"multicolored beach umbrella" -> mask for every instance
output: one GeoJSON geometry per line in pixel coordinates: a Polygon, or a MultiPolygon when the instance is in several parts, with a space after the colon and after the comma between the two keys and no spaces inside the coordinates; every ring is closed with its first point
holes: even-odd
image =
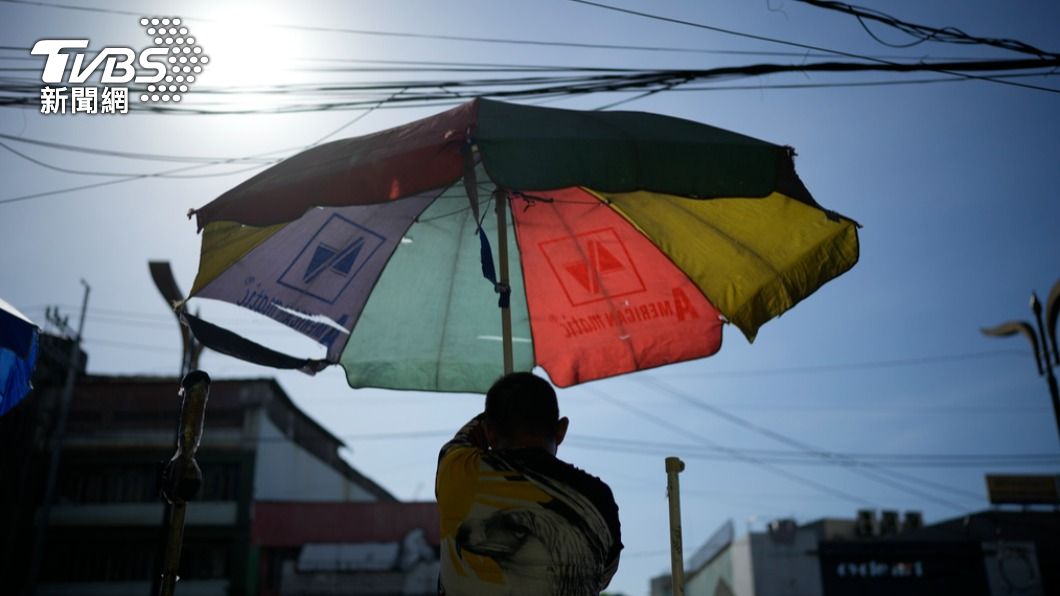
{"type": "Polygon", "coordinates": [[[563,386],[710,355],[719,350],[723,322],[733,323],[752,341],[760,327],[853,266],[858,258],[857,223],[819,206],[795,174],[791,149],[691,121],[641,112],[588,112],[508,104],[480,99],[428,118],[386,131],[317,146],[271,167],[193,212],[203,236],[200,267],[190,297],[218,299],[252,309],[318,341],[327,349],[324,360],[287,357],[185,313],[193,332],[208,347],[265,365],[310,370],[341,363],[352,387],[482,392],[505,370],[504,345],[510,346],[515,371],[543,367],[556,385],[563,386]],[[498,314],[498,302],[509,310],[510,332],[498,314]]]}

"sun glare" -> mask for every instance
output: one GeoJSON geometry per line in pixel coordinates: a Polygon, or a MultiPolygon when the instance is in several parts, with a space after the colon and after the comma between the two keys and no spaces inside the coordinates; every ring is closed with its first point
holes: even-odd
{"type": "Polygon", "coordinates": [[[231,6],[227,4],[217,8],[209,21],[194,22],[194,29],[209,60],[200,77],[204,86],[219,92],[240,92],[239,99],[240,107],[249,108],[275,104],[277,96],[255,95],[253,91],[299,82],[300,77],[291,58],[294,48],[303,48],[306,43],[306,32],[275,26],[288,21],[283,11],[271,5],[231,6]]]}

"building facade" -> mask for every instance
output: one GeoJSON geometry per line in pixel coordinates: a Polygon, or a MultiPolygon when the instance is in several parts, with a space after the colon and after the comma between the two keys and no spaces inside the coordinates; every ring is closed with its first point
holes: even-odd
{"type": "MultiPolygon", "coordinates": [[[[338,454],[344,443],[298,409],[273,378],[216,380],[211,384],[203,438],[197,456],[205,480],[195,500],[188,504],[178,592],[183,595],[375,594],[435,593],[435,578],[428,592],[405,590],[404,575],[430,573],[430,561],[437,560],[436,511],[433,504],[405,504],[355,469],[338,454]],[[360,520],[398,519],[382,532],[378,526],[318,521],[297,531],[278,531],[277,512],[291,519],[307,519],[319,510],[360,520]],[[320,562],[330,551],[379,551],[379,543],[405,559],[356,566],[320,562]],[[334,571],[324,592],[311,589],[325,571],[334,571]],[[362,592],[356,586],[374,581],[386,589],[362,592]],[[345,531],[315,536],[311,528],[320,526],[345,531]]],[[[7,594],[29,593],[30,584],[38,596],[147,596],[158,576],[166,513],[158,494],[160,468],[173,454],[180,410],[179,379],[82,375],[70,401],[49,520],[35,585],[31,578],[46,478],[62,389],[55,381],[63,371],[43,363],[35,392],[0,420],[0,471],[3,475],[0,568],[7,594]]]]}
{"type": "MultiPolygon", "coordinates": [[[[691,557],[686,566],[685,595],[694,596],[859,596],[959,594],[969,596],[1048,596],[1060,594],[1060,512],[1036,510],[986,510],[923,527],[918,513],[908,512],[903,520],[888,510],[878,520],[874,511],[861,511],[857,519],[824,519],[801,525],[789,519],[772,522],[767,530],[736,537],[729,521],[691,557]]],[[[671,589],[668,575],[652,579],[651,596],[669,596],[671,589]]]]}
{"type": "Polygon", "coordinates": [[[255,502],[251,541],[259,554],[260,596],[436,595],[438,587],[440,537],[436,503],[396,503],[392,502],[351,503],[255,502]]]}

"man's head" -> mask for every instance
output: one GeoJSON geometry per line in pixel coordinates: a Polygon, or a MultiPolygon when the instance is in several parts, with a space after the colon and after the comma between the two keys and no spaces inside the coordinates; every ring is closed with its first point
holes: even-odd
{"type": "Polygon", "coordinates": [[[555,455],[557,447],[564,439],[569,423],[567,418],[560,418],[555,391],[547,381],[528,372],[516,372],[504,376],[494,383],[487,393],[485,409],[487,438],[493,448],[517,448],[534,447],[544,449],[555,455]]]}

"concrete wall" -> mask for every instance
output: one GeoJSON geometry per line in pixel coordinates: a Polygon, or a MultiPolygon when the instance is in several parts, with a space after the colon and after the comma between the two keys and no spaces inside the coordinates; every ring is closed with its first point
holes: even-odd
{"type": "Polygon", "coordinates": [[[791,532],[786,539],[775,537],[767,533],[751,533],[750,538],[750,547],[753,558],[752,564],[754,589],[753,596],[822,596],[822,589],[818,556],[810,553],[816,550],[818,543],[818,532],[812,529],[800,528],[791,532]]]}
{"type": "Polygon", "coordinates": [[[733,573],[733,589],[735,596],[755,596],[755,589],[754,572],[750,540],[747,535],[734,541],[730,547],[733,573]]]}
{"type": "Polygon", "coordinates": [[[255,470],[253,499],[263,501],[282,500],[305,501],[376,501],[376,497],[347,479],[336,470],[287,438],[268,418],[263,410],[258,410],[255,414],[258,430],[258,441],[255,470]]]}
{"type": "Polygon", "coordinates": [[[693,576],[687,579],[685,585],[686,596],[732,596],[735,592],[733,587],[734,583],[731,548],[727,547],[718,554],[706,565],[693,576]]]}

